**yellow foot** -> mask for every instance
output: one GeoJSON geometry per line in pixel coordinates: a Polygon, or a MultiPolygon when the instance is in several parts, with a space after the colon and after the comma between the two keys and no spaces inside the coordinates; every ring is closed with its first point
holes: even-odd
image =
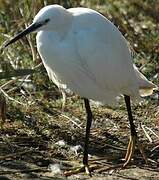
{"type": "Polygon", "coordinates": [[[98,167],[97,165],[89,165],[91,166],[85,165],[81,165],[83,166],[67,171],[65,171],[64,174],[65,176],[69,176],[80,173],[84,172],[88,175],[91,176],[91,172],[95,169],[99,168],[98,167]]]}
{"type": "Polygon", "coordinates": [[[132,155],[134,154],[135,147],[136,143],[139,149],[141,154],[142,154],[143,158],[147,164],[147,159],[142,147],[142,146],[139,141],[138,138],[139,137],[134,136],[130,136],[129,145],[128,143],[127,151],[125,157],[125,162],[123,166],[124,167],[128,165],[128,164],[131,160],[132,155]]]}

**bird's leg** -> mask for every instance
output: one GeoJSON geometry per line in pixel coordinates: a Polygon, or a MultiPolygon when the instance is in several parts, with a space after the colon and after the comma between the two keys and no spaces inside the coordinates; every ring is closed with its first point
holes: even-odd
{"type": "Polygon", "coordinates": [[[82,172],[86,172],[87,174],[91,176],[90,169],[93,169],[97,167],[95,166],[93,166],[89,167],[88,162],[88,147],[89,141],[90,131],[92,120],[92,116],[93,118],[90,106],[89,101],[88,99],[84,98],[84,103],[86,111],[87,117],[86,131],[84,145],[84,151],[83,162],[83,166],[75,170],[73,170],[63,173],[67,176],[71,176],[69,175],[76,174],[82,172]]]}
{"type": "Polygon", "coordinates": [[[130,126],[131,136],[130,134],[130,139],[128,144],[127,151],[126,153],[124,166],[125,166],[129,163],[134,152],[136,140],[137,140],[137,133],[135,129],[135,126],[133,122],[132,112],[131,110],[130,97],[125,95],[125,97],[124,95],[127,110],[128,114],[128,118],[130,126]]]}
{"type": "Polygon", "coordinates": [[[88,99],[84,98],[84,102],[87,116],[87,121],[86,130],[84,149],[83,165],[84,165],[86,172],[86,173],[90,175],[88,164],[88,147],[89,141],[90,131],[92,120],[92,114],[90,106],[89,101],[88,99]]]}
{"type": "Polygon", "coordinates": [[[130,129],[131,133],[129,143],[127,149],[126,155],[125,158],[125,162],[123,166],[125,167],[131,160],[131,158],[134,152],[135,148],[135,144],[137,144],[140,151],[145,161],[147,162],[147,160],[145,154],[144,155],[143,149],[140,143],[139,142],[137,134],[134,123],[133,122],[133,118],[131,108],[130,97],[126,95],[124,95],[124,97],[125,101],[128,114],[129,123],[130,125],[130,129]]]}

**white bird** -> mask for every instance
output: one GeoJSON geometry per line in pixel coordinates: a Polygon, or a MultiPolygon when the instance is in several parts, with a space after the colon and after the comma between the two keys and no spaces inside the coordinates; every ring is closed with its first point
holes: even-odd
{"type": "MultiPolygon", "coordinates": [[[[112,104],[118,95],[122,95],[124,96],[127,109],[131,133],[130,139],[126,154],[124,166],[128,164],[131,158],[136,142],[139,146],[139,143],[133,120],[131,109],[130,99],[137,99],[141,96],[146,96],[152,94],[153,90],[158,88],[152,82],[148,81],[146,77],[138,71],[137,67],[134,65],[129,48],[125,39],[118,29],[107,19],[99,13],[91,9],[85,8],[76,8],[66,9],[59,5],[50,5],[41,9],[35,17],[32,24],[26,29],[17,35],[7,43],[6,42],[5,47],[31,32],[36,31],[38,32],[36,38],[37,48],[50,79],[60,88],[67,87],[84,98],[84,100],[87,116],[87,121],[85,141],[83,163],[84,167],[88,170],[88,146],[90,130],[92,119],[92,114],[88,99],[92,99],[97,101],[101,101],[107,104],[112,104]]],[[[139,147],[142,153],[141,145],[139,147]]]]}

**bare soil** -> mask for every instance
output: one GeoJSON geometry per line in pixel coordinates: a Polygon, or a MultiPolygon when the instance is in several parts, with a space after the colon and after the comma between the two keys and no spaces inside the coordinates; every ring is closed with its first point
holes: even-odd
{"type": "MultiPolygon", "coordinates": [[[[82,148],[76,152],[71,148],[79,145],[83,148],[85,129],[85,115],[81,100],[78,97],[74,96],[67,99],[67,103],[68,103],[63,112],[59,110],[59,107],[56,107],[56,102],[59,106],[59,101],[52,101],[52,107],[45,106],[45,104],[39,101],[33,108],[37,108],[48,117],[48,122],[41,121],[40,117],[37,116],[35,111],[30,112],[15,112],[15,109],[8,108],[7,118],[0,132],[1,133],[0,144],[0,179],[9,179],[13,180],[24,179],[41,179],[45,180],[50,179],[66,179],[66,177],[62,174],[67,170],[81,166],[82,156],[82,148]],[[53,166],[59,163],[61,171],[57,173],[49,167],[53,166]],[[14,120],[16,116],[21,116],[21,121],[14,120]],[[63,141],[63,144],[58,143],[63,141]]],[[[148,180],[151,179],[159,179],[159,148],[158,113],[159,113],[157,103],[151,100],[146,100],[140,105],[134,105],[133,109],[136,127],[139,135],[140,141],[143,147],[148,160],[148,164],[145,163],[137,147],[136,149],[131,164],[125,168],[113,168],[115,167],[123,162],[123,158],[126,152],[126,149],[129,138],[129,130],[125,108],[122,102],[119,106],[113,109],[105,106],[101,106],[97,107],[93,105],[94,120],[92,127],[89,147],[90,161],[89,160],[90,166],[99,166],[93,170],[92,177],[90,177],[84,173],[80,173],[67,177],[67,179],[100,179],[98,180],[106,179],[110,180],[115,179],[129,179],[133,180],[144,179],[148,180]]]]}

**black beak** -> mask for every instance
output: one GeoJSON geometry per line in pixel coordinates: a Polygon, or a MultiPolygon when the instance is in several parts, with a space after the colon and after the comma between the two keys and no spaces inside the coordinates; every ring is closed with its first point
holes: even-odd
{"type": "Polygon", "coordinates": [[[10,41],[5,44],[4,45],[3,47],[5,48],[9,45],[15,42],[26,35],[36,30],[44,24],[41,23],[32,23],[31,25],[21,32],[11,39],[10,41]]]}

